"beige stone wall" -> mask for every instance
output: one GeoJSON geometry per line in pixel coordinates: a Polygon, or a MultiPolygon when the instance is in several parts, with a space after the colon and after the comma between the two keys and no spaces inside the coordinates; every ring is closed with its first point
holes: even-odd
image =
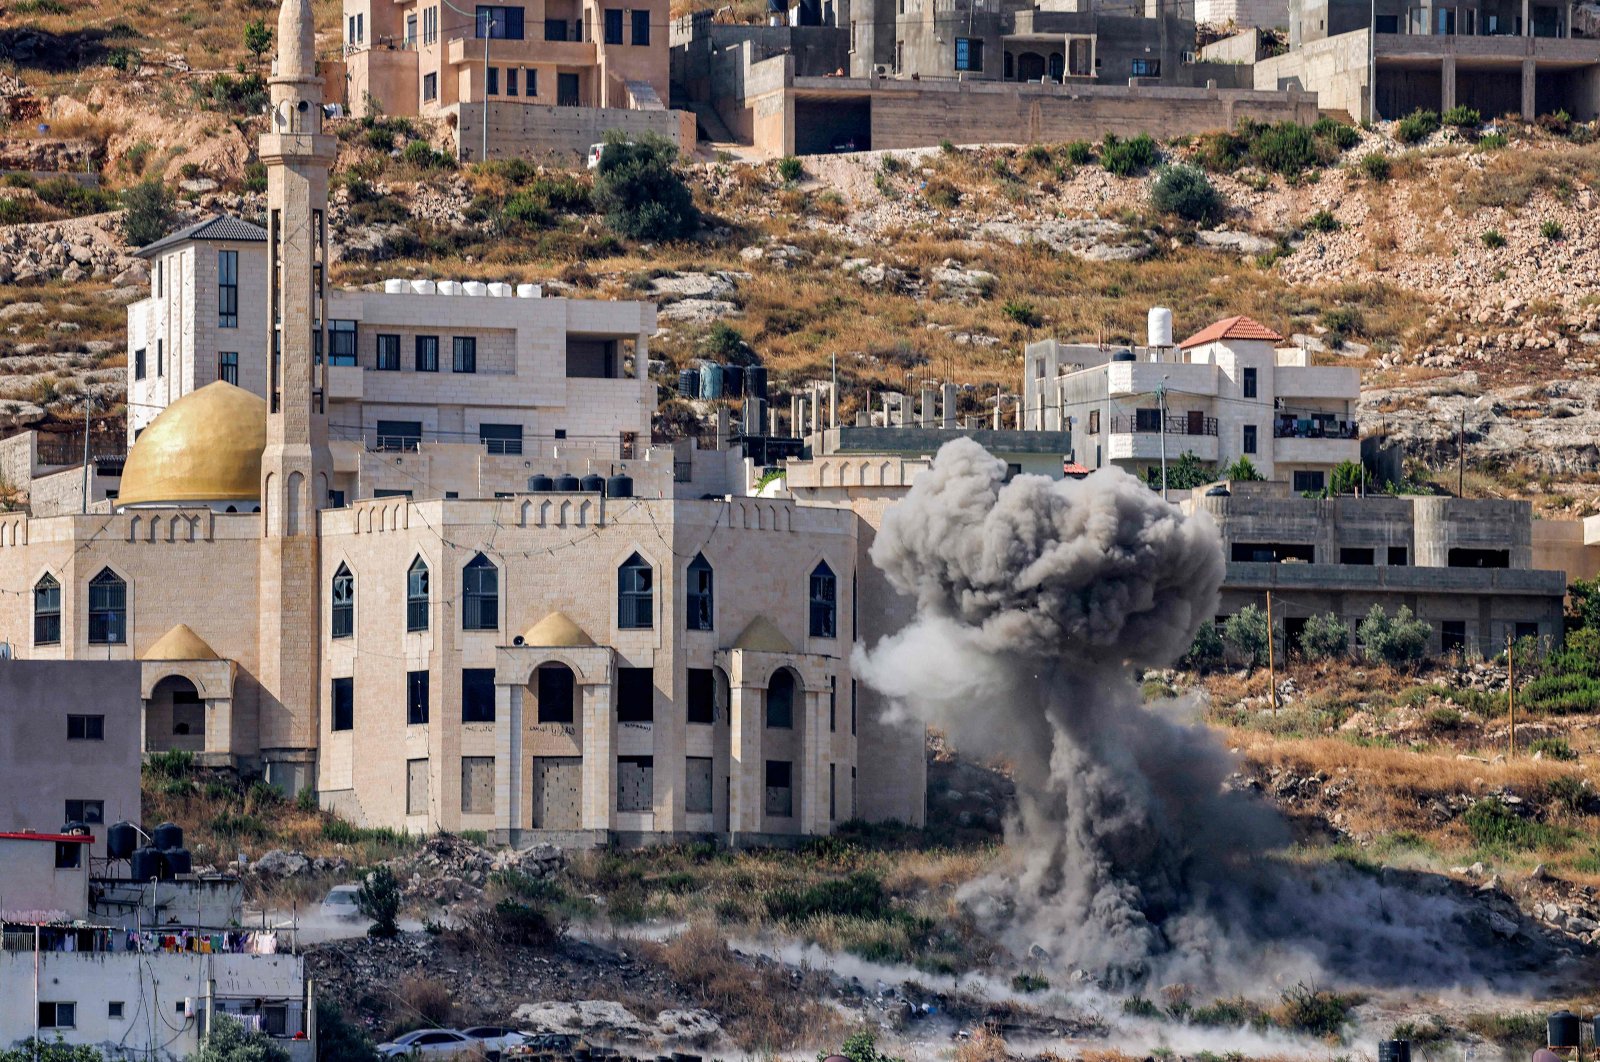
{"type": "MultiPolygon", "coordinates": [[[[548,157],[557,164],[569,165],[583,160],[591,145],[602,142],[608,133],[617,132],[629,138],[655,134],[676,142],[681,150],[692,151],[695,143],[695,119],[691,112],[665,109],[639,110],[618,107],[554,106],[553,91],[550,103],[539,100],[519,103],[491,101],[489,108],[489,158],[548,157]]],[[[474,103],[461,103],[448,108],[455,121],[453,133],[461,158],[477,159],[482,153],[482,105],[474,103]]],[[[555,84],[554,73],[540,79],[540,85],[555,84]]]]}
{"type": "Polygon", "coordinates": [[[1366,89],[1369,73],[1368,34],[1363,30],[1308,43],[1289,53],[1259,61],[1254,68],[1255,87],[1259,90],[1282,90],[1293,87],[1316,94],[1319,105],[1324,109],[1342,111],[1355,120],[1366,116],[1366,89]]]}

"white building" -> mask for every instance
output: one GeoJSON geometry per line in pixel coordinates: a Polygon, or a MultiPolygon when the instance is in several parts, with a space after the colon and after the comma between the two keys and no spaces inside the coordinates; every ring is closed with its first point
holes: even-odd
{"type": "Polygon", "coordinates": [[[1048,340],[1027,347],[1023,385],[1026,428],[1037,430],[1070,430],[1074,459],[1091,470],[1111,463],[1137,474],[1188,453],[1219,471],[1244,456],[1266,480],[1287,482],[1294,491],[1322,491],[1334,465],[1360,459],[1359,430],[1353,414],[1361,390],[1356,368],[1310,365],[1306,350],[1281,346],[1284,337],[1245,316],[1222,319],[1175,346],[1171,344],[1170,319],[1152,315],[1152,342],[1144,348],[1074,345],[1048,340]]]}

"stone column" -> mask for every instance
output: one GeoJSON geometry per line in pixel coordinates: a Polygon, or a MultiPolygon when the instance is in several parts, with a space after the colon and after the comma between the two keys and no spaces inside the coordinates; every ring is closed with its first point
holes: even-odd
{"type": "Polygon", "coordinates": [[[1455,107],[1457,95],[1456,66],[1456,59],[1452,56],[1447,56],[1442,60],[1441,75],[1441,114],[1455,107]]]}
{"type": "Polygon", "coordinates": [[[796,813],[802,834],[811,835],[829,833],[827,792],[827,716],[828,689],[824,687],[815,690],[807,688],[804,695],[804,717],[798,778],[794,779],[799,806],[796,813]]]}
{"type": "MultiPolygon", "coordinates": [[[[1534,59],[1523,59],[1521,71],[1521,115],[1524,121],[1532,121],[1536,115],[1536,63],[1534,59]]],[[[1527,24],[1527,0],[1524,0],[1524,11],[1525,27],[1527,24]]]]}
{"type": "Polygon", "coordinates": [[[729,768],[730,786],[729,833],[756,833],[761,830],[764,799],[764,764],[762,760],[762,730],[764,723],[764,690],[755,686],[735,685],[730,688],[730,739],[729,768]]]}
{"type": "MultiPolygon", "coordinates": [[[[1531,0],[1522,0],[1521,12],[1522,36],[1533,37],[1533,29],[1531,19],[1531,0]]],[[[1527,75],[1525,63],[1524,80],[1526,84],[1527,75]]],[[[1526,118],[1532,115],[1525,115],[1526,118]]]]}
{"type": "Polygon", "coordinates": [[[583,722],[582,739],[582,827],[587,830],[610,830],[616,794],[615,715],[610,682],[581,685],[583,722]]]}

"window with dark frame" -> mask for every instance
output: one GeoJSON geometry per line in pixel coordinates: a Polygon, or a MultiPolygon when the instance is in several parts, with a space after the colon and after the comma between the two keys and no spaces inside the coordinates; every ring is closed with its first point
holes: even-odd
{"type": "Polygon", "coordinates": [[[650,629],[653,625],[653,568],[635,552],[618,568],[618,629],[650,629]]]}
{"type": "Polygon", "coordinates": [[[1100,432],[1100,410],[1090,410],[1088,418],[1087,434],[1094,435],[1100,432]]]}
{"type": "Polygon", "coordinates": [[[452,368],[455,373],[476,373],[476,337],[453,337],[453,357],[452,368]]]}
{"type": "Polygon", "coordinates": [[[233,385],[238,386],[239,375],[238,352],[219,352],[218,379],[233,385]]]}
{"type": "Polygon", "coordinates": [[[506,95],[515,97],[519,94],[518,77],[518,68],[512,67],[506,69],[505,75],[506,85],[506,95]]]}
{"type": "Polygon", "coordinates": [[[416,336],[415,341],[415,370],[419,372],[438,372],[439,340],[437,336],[416,336]]]}
{"type": "Polygon", "coordinates": [[[713,570],[702,554],[697,554],[688,567],[687,573],[686,608],[686,626],[688,630],[709,631],[714,630],[713,570]]]}
{"type": "Polygon", "coordinates": [[[69,799],[64,802],[65,808],[65,822],[74,822],[86,825],[99,825],[105,823],[104,800],[96,799],[69,799]]]}
{"type": "Polygon", "coordinates": [[[104,741],[104,715],[81,714],[69,714],[67,718],[67,737],[69,741],[104,741]]]}
{"type": "Polygon", "coordinates": [[[218,255],[218,302],[219,328],[238,328],[238,252],[234,250],[219,250],[218,255]]]}
{"type": "Polygon", "coordinates": [[[353,729],[353,677],[336,677],[331,680],[331,731],[348,731],[353,729]]]}
{"type": "Polygon", "coordinates": [[[470,631],[486,631],[498,629],[498,582],[499,570],[484,554],[479,553],[463,568],[463,629],[470,631]]]}
{"type": "Polygon", "coordinates": [[[486,95],[498,95],[500,91],[499,84],[500,69],[496,67],[490,66],[487,71],[486,90],[486,95]]]}
{"type": "Polygon", "coordinates": [[[55,869],[81,869],[84,845],[78,842],[56,842],[55,849],[55,869]]]}
{"type": "Polygon", "coordinates": [[[430,713],[430,672],[426,670],[407,671],[407,725],[425,725],[429,723],[430,713]]]}
{"type": "Polygon", "coordinates": [[[477,5],[476,10],[476,38],[519,40],[524,39],[524,11],[523,7],[477,5]]]}
{"type": "Polygon", "coordinates": [[[1242,453],[1247,454],[1257,454],[1257,425],[1243,425],[1242,430],[1242,453]]]}
{"type": "Polygon", "coordinates": [[[834,638],[837,631],[837,579],[826,562],[820,562],[811,574],[809,582],[809,629],[811,637],[834,638]]]}
{"type": "Polygon", "coordinates": [[[650,42],[650,12],[645,9],[633,9],[631,13],[631,28],[630,45],[635,46],[648,46],[650,42]]]}
{"type": "Polygon", "coordinates": [[[136,348],[134,352],[134,376],[135,380],[142,380],[146,378],[146,348],[136,348]]]}
{"type": "Polygon", "coordinates": [[[126,583],[108,568],[104,568],[90,582],[88,590],[89,618],[89,644],[116,645],[127,644],[126,604],[127,590],[126,583]]]}
{"type": "Polygon", "coordinates": [[[421,632],[429,629],[430,602],[430,573],[426,563],[419,555],[414,560],[407,573],[407,632],[421,632]]]}
{"type": "Polygon", "coordinates": [[[957,37],[955,43],[954,69],[958,71],[971,72],[981,72],[983,68],[983,40],[979,38],[957,37]]]}
{"type": "Polygon", "coordinates": [[[331,637],[335,639],[346,638],[353,636],[353,616],[355,599],[354,578],[347,566],[341,562],[333,578],[331,589],[331,637]]]}
{"type": "Polygon", "coordinates": [[[1243,370],[1242,389],[1243,397],[1251,399],[1257,398],[1258,394],[1257,368],[1246,368],[1243,370]]]}
{"type": "Polygon", "coordinates": [[[376,368],[380,371],[400,371],[400,336],[396,334],[381,334],[376,337],[376,368]]]}
{"type": "Polygon", "coordinates": [[[653,668],[641,668],[619,667],[617,671],[617,721],[622,722],[653,722],[654,700],[653,668]]]}
{"type": "Polygon", "coordinates": [[[523,426],[519,424],[479,424],[480,442],[488,454],[509,455],[519,455],[523,454],[523,426]]]}
{"type": "Polygon", "coordinates": [[[765,764],[765,798],[764,805],[765,813],[770,816],[786,818],[793,816],[792,766],[789,761],[768,760],[765,764]]]}
{"type": "Polygon", "coordinates": [[[686,722],[693,724],[713,724],[715,720],[715,673],[713,669],[705,668],[687,668],[686,722]]]}
{"type": "Polygon", "coordinates": [[[795,680],[792,672],[786,668],[781,668],[774,673],[769,681],[766,693],[765,714],[765,726],[769,729],[792,729],[794,725],[794,709],[797,693],[795,680]]]}
{"type": "Polygon", "coordinates": [[[623,10],[616,8],[609,8],[604,10],[604,26],[603,35],[604,43],[610,45],[621,45],[623,41],[623,10]]]}
{"type": "Polygon", "coordinates": [[[61,639],[61,590],[59,582],[48,573],[41,577],[34,587],[34,645],[59,644],[61,639]]]}
{"type": "Polygon", "coordinates": [[[423,76],[422,83],[422,97],[424,101],[430,101],[437,98],[437,73],[428,73],[423,76]]]}
{"type": "Polygon", "coordinates": [[[537,668],[538,722],[542,724],[570,724],[574,722],[575,710],[575,677],[570,668],[559,664],[549,664],[537,668]]]}
{"type": "Polygon", "coordinates": [[[353,320],[330,320],[328,329],[329,354],[328,361],[330,365],[352,367],[357,365],[357,323],[353,320]]]}
{"type": "MultiPolygon", "coordinates": [[[[47,1002],[41,1001],[38,1005],[38,1023],[41,1028],[75,1028],[75,1002],[47,1002]]],[[[69,847],[78,848],[78,844],[69,847]]]]}
{"type": "Polygon", "coordinates": [[[493,723],[496,718],[494,668],[463,668],[462,673],[461,702],[463,723],[493,723]]]}

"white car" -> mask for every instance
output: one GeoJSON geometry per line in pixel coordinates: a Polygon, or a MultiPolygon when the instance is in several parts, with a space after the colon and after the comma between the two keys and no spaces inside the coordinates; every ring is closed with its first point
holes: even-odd
{"type": "Polygon", "coordinates": [[[586,162],[587,168],[592,170],[598,168],[606,145],[602,143],[590,145],[588,150],[586,162]]]}
{"type": "Polygon", "coordinates": [[[358,902],[359,886],[351,884],[335,886],[322,901],[321,911],[324,916],[347,921],[359,920],[362,916],[360,912],[358,902]]]}
{"type": "Polygon", "coordinates": [[[492,1026],[474,1026],[461,1030],[464,1035],[481,1045],[491,1060],[499,1058],[506,1049],[528,1042],[532,1038],[512,1028],[492,1026]]]}
{"type": "Polygon", "coordinates": [[[474,1050],[477,1042],[460,1032],[444,1029],[423,1029],[407,1033],[390,1042],[378,1045],[377,1050],[380,1055],[387,1058],[402,1057],[428,1057],[447,1058],[465,1054],[474,1050]]]}

